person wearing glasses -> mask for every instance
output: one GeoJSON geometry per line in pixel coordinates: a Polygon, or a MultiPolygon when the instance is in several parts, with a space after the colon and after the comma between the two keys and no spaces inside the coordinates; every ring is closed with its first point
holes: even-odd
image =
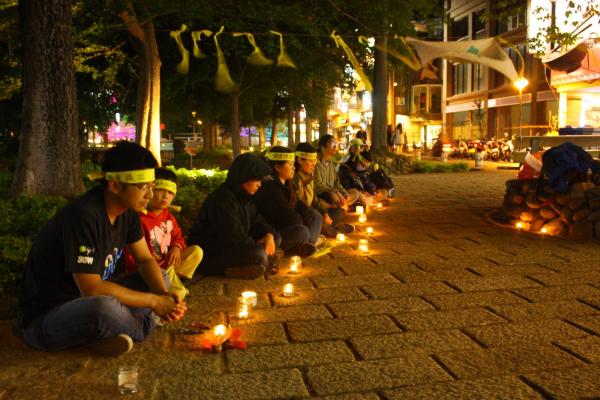
{"type": "Polygon", "coordinates": [[[152,197],[157,161],[149,150],[130,142],[120,142],[105,154],[101,172],[95,176],[101,183],[60,210],[39,232],[32,245],[24,270],[21,290],[19,323],[26,343],[39,350],[52,351],[83,345],[102,355],[118,356],[131,350],[134,341],[143,341],[156,326],[157,317],[166,322],[179,320],[187,310],[185,303],[169,292],[169,281],[150,252],[143,234],[137,212],[146,208],[152,197]],[[112,280],[116,266],[126,246],[138,265],[138,272],[119,281],[112,280]]]}

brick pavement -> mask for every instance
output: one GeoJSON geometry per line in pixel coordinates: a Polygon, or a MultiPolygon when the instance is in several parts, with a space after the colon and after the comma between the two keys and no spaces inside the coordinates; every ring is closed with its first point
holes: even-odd
{"type": "Polygon", "coordinates": [[[304,260],[304,271],[298,276],[281,275],[249,282],[215,278],[204,278],[191,287],[190,312],[184,320],[156,331],[150,339],[119,359],[95,358],[80,348],[50,355],[29,350],[11,334],[8,321],[0,324],[0,399],[43,398],[109,399],[117,396],[116,377],[118,365],[135,364],[140,368],[141,398],[164,399],[247,399],[295,398],[348,399],[483,399],[600,398],[600,247],[595,243],[579,243],[512,232],[489,224],[480,217],[484,210],[501,205],[505,182],[515,171],[486,171],[455,174],[408,175],[395,178],[399,194],[388,209],[370,212],[367,223],[377,230],[369,241],[370,255],[360,257],[355,249],[360,233],[351,236],[349,244],[336,247],[329,256],[304,260]],[[225,321],[242,328],[250,347],[246,350],[227,350],[220,354],[207,354],[194,350],[192,341],[175,333],[175,329],[193,321],[213,324],[225,321]],[[258,305],[247,322],[235,319],[235,299],[244,288],[258,292],[258,305]],[[294,282],[298,295],[290,299],[279,296],[283,283],[294,282]]]}

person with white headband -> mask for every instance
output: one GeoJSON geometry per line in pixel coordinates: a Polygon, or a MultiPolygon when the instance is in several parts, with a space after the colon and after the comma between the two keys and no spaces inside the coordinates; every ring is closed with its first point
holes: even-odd
{"type": "Polygon", "coordinates": [[[144,239],[137,212],[146,208],[151,197],[155,178],[154,172],[157,162],[150,151],[132,142],[120,142],[105,154],[101,173],[95,175],[102,182],[59,211],[39,232],[32,245],[24,270],[21,290],[19,323],[26,343],[39,350],[54,351],[78,345],[83,345],[100,354],[117,356],[131,350],[134,341],[143,341],[156,326],[156,315],[166,322],[179,320],[187,310],[186,304],[169,292],[169,281],[150,252],[144,239]],[[137,263],[139,272],[119,281],[113,281],[114,271],[126,245],[137,263]]]}

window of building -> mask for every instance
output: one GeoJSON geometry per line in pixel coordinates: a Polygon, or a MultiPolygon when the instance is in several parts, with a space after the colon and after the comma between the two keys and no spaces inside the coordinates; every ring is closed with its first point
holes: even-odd
{"type": "MultiPolygon", "coordinates": [[[[518,28],[526,26],[527,22],[527,4],[526,0],[522,0],[515,4],[511,5],[514,11],[510,13],[511,15],[504,16],[498,19],[497,28],[497,34],[508,32],[518,28]]],[[[506,13],[512,10],[497,10],[502,13],[506,13]]]]}
{"type": "MultiPolygon", "coordinates": [[[[484,10],[474,13],[473,14],[473,24],[472,22],[473,30],[473,39],[482,39],[486,37],[486,29],[485,24],[483,21],[484,10]]],[[[472,88],[472,91],[479,91],[484,89],[484,67],[479,64],[474,64],[473,67],[472,80],[471,84],[472,88]]]]}

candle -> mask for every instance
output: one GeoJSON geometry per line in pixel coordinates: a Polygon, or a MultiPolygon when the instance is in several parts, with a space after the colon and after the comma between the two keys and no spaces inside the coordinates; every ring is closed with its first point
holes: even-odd
{"type": "Polygon", "coordinates": [[[518,229],[522,229],[523,227],[523,223],[521,222],[517,222],[515,225],[516,228],[518,229]]]}
{"type": "Polygon", "coordinates": [[[358,205],[355,210],[356,214],[360,214],[358,215],[364,214],[364,207],[360,205],[358,205]]]}
{"type": "Polygon", "coordinates": [[[366,229],[367,235],[371,236],[372,235],[374,231],[372,227],[367,227],[366,229]]]}
{"type": "Polygon", "coordinates": [[[294,294],[294,287],[292,283],[288,283],[284,285],[283,290],[283,296],[286,297],[292,297],[294,294]]]}
{"type": "Polygon", "coordinates": [[[341,233],[338,233],[336,236],[336,240],[341,243],[345,242],[346,239],[345,234],[341,233]]]}
{"type": "Polygon", "coordinates": [[[213,332],[215,338],[219,343],[219,344],[223,342],[224,341],[227,330],[226,326],[221,324],[214,327],[213,332]]]}
{"type": "Polygon", "coordinates": [[[249,304],[243,302],[243,301],[238,304],[238,318],[241,319],[247,319],[249,316],[249,304]]]}
{"type": "Polygon", "coordinates": [[[381,210],[383,206],[381,202],[378,202],[376,206],[377,209],[380,210],[381,210]]]}
{"type": "Polygon", "coordinates": [[[543,234],[547,234],[547,229],[546,227],[542,227],[540,232],[543,234]]]}
{"type": "Polygon", "coordinates": [[[369,252],[368,242],[367,239],[360,239],[358,248],[360,252],[364,254],[369,252]]]}
{"type": "Polygon", "coordinates": [[[360,215],[359,216],[358,221],[361,225],[362,224],[366,223],[367,219],[366,214],[362,214],[360,215]]]}
{"type": "Polygon", "coordinates": [[[251,306],[251,307],[255,307],[257,304],[257,296],[256,292],[250,291],[245,291],[241,293],[242,299],[243,297],[243,302],[251,306]]]}

